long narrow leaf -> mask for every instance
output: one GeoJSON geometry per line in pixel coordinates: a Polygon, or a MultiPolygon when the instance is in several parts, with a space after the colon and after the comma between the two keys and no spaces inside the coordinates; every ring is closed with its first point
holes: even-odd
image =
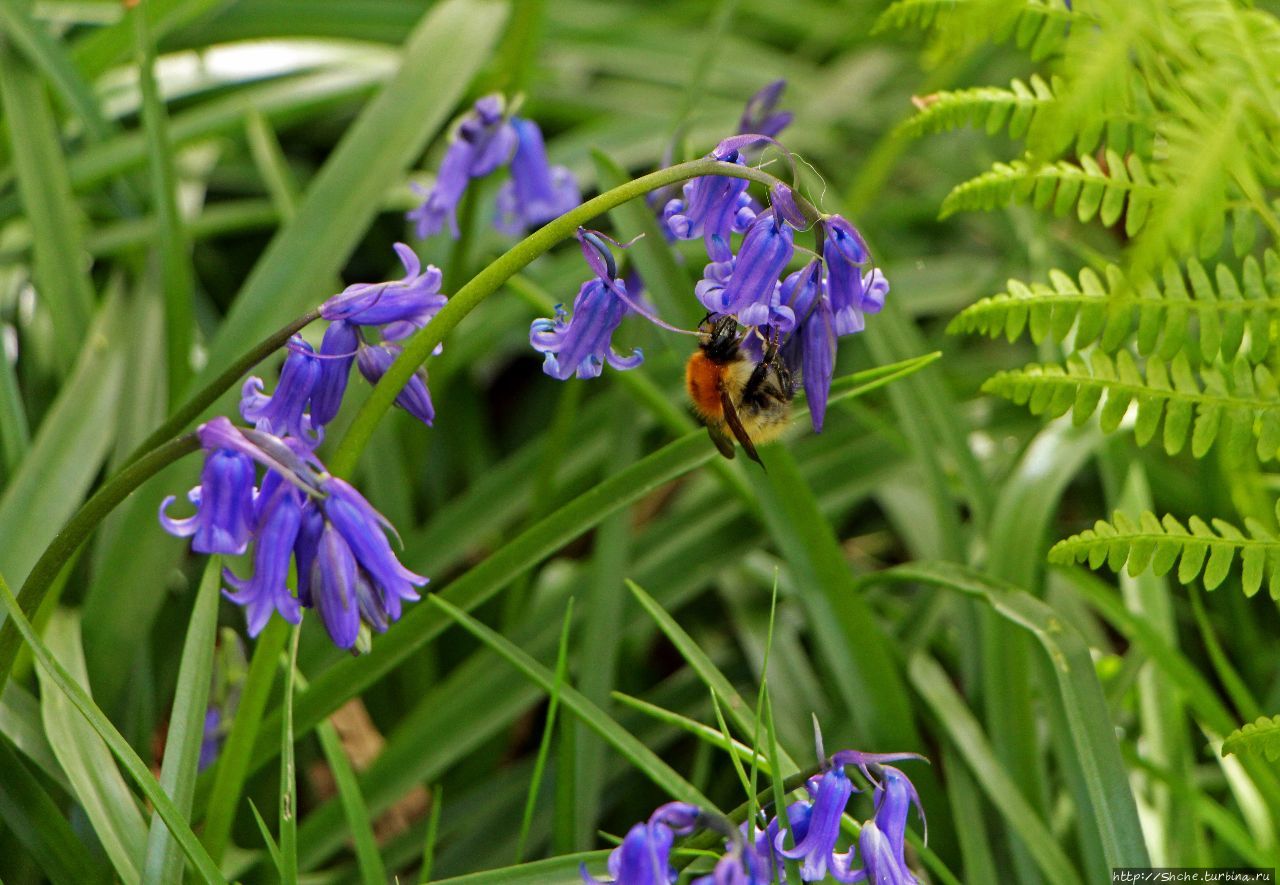
{"type": "Polygon", "coordinates": [[[58,661],[34,632],[4,579],[0,577],[0,598],[9,616],[49,679],[52,687],[67,698],[109,748],[160,815],[200,875],[208,882],[221,883],[225,880],[184,819],[146,766],[76,680],[58,661]]]}

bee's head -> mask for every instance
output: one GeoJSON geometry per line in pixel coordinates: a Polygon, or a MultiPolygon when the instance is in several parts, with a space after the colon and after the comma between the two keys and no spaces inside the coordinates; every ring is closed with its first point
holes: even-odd
{"type": "Polygon", "coordinates": [[[711,360],[721,362],[730,361],[737,355],[740,341],[739,325],[734,316],[723,314],[708,314],[699,327],[700,346],[711,360]]]}

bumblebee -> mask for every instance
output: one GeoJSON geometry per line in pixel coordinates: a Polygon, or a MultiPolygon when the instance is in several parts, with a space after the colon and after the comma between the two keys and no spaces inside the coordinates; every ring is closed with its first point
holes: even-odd
{"type": "Polygon", "coordinates": [[[758,362],[744,346],[744,337],[734,316],[709,314],[699,327],[700,345],[686,364],[686,385],[693,407],[706,426],[713,442],[725,458],[732,459],[735,454],[733,439],[737,440],[751,459],[761,463],[755,446],[776,439],[788,425],[795,388],[793,375],[780,358],[776,341],[766,342],[758,362]]]}

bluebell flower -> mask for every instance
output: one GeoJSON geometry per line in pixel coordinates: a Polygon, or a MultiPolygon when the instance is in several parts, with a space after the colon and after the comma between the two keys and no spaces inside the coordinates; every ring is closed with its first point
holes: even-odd
{"type": "MultiPolygon", "coordinates": [[[[647,822],[635,824],[619,846],[610,853],[606,868],[616,885],[671,885],[677,876],[670,866],[669,857],[675,835],[687,835],[696,827],[701,813],[698,807],[687,803],[671,802],[661,806],[653,812],[647,822]]],[[[582,864],[580,871],[583,881],[589,885],[600,885],[599,881],[590,876],[582,864]]]]}
{"type": "Polygon", "coordinates": [[[592,378],[600,375],[605,362],[619,371],[634,368],[643,362],[643,352],[637,347],[630,356],[620,356],[611,347],[612,336],[628,312],[628,307],[614,290],[626,294],[625,281],[617,280],[609,284],[598,278],[584,282],[574,302],[572,317],[567,319],[562,306],[557,304],[555,319],[540,318],[533,321],[530,331],[530,346],[544,354],[543,372],[559,380],[565,380],[574,375],[580,378],[592,378]]]}
{"type": "Polygon", "coordinates": [[[842,883],[854,881],[852,867],[853,851],[838,855],[835,850],[840,833],[840,821],[854,788],[841,766],[834,766],[824,773],[818,781],[806,832],[793,848],[784,848],[782,832],[775,842],[775,847],[783,857],[801,861],[801,878],[806,881],[820,881],[829,874],[842,883]]]}
{"type": "Polygon", "coordinates": [[[823,219],[824,231],[823,255],[828,269],[827,283],[833,311],[836,334],[841,336],[861,331],[865,325],[863,317],[868,305],[864,301],[865,288],[862,268],[871,258],[862,236],[847,220],[839,216],[831,216],[823,219]]]}
{"type": "MultiPolygon", "coordinates": [[[[607,863],[607,869],[612,881],[618,885],[671,885],[675,880],[675,872],[671,868],[669,859],[674,837],[670,828],[661,825],[655,826],[645,823],[636,823],[628,832],[622,843],[610,853],[607,863]]],[[[580,873],[585,885],[603,885],[603,883],[588,874],[584,865],[580,865],[580,873]]]]}
{"type": "Polygon", "coordinates": [[[230,569],[224,569],[224,577],[238,592],[224,591],[228,598],[245,607],[249,635],[257,636],[265,626],[272,613],[278,611],[288,622],[296,624],[301,620],[301,612],[297,601],[289,591],[287,584],[289,565],[301,520],[301,495],[295,487],[275,473],[269,472],[263,482],[256,505],[254,533],[253,576],[249,579],[238,578],[230,569]]]}
{"type": "Polygon", "coordinates": [[[215,706],[208,706],[204,723],[198,762],[198,771],[202,772],[215,762],[222,746],[222,717],[220,709],[215,706]]]}
{"type": "Polygon", "coordinates": [[[425,190],[415,185],[414,189],[424,196],[422,204],[407,214],[408,219],[415,222],[417,237],[424,239],[440,231],[447,221],[454,239],[460,236],[455,210],[471,179],[488,175],[509,161],[516,145],[516,133],[511,121],[504,119],[504,104],[500,96],[490,95],[477,100],[472,111],[455,129],[439,171],[433,188],[425,190]]]}
{"type": "Polygon", "coordinates": [[[797,328],[782,346],[782,356],[787,367],[802,379],[815,432],[821,432],[824,424],[826,406],[835,364],[836,344],[830,300],[823,290],[821,263],[816,260],[785,278],[781,287],[781,300],[795,312],[797,328]]]}
{"type": "MultiPolygon", "coordinates": [[[[377,603],[388,619],[394,621],[400,617],[402,600],[415,601],[420,598],[415,588],[428,584],[428,579],[405,568],[394,554],[385,532],[394,530],[389,522],[350,484],[336,477],[327,477],[322,487],[327,494],[323,505],[325,517],[338,531],[349,546],[362,573],[378,593],[377,603]]],[[[317,589],[312,581],[313,600],[317,589]]]]}
{"type": "Polygon", "coordinates": [[[162,526],[173,535],[192,538],[192,549],[199,553],[242,554],[247,547],[252,531],[255,469],[252,460],[242,453],[222,448],[215,448],[207,454],[201,476],[201,483],[188,492],[188,498],[197,508],[196,514],[188,518],[175,520],[166,515],[167,508],[175,500],[174,496],[167,496],[160,505],[159,518],[162,526]]]}
{"type": "Polygon", "coordinates": [[[440,293],[442,274],[436,266],[429,265],[423,271],[417,254],[405,244],[397,243],[393,246],[406,270],[406,276],[397,281],[353,284],[324,302],[318,311],[325,320],[344,320],[359,326],[385,326],[406,323],[415,328],[423,325],[443,307],[448,298],[440,293]]]}
{"type": "Polygon", "coordinates": [[[743,326],[772,326],[787,332],[795,320],[791,308],[778,304],[779,277],[794,253],[793,228],[770,214],[760,216],[750,227],[735,258],[732,272],[720,295],[720,307],[713,312],[734,314],[743,326]]]}
{"type": "Polygon", "coordinates": [[[739,134],[757,134],[775,137],[791,123],[794,114],[787,111],[775,111],[776,106],[786,86],[786,79],[778,79],[764,86],[749,99],[740,120],[739,127],[739,134]]]}
{"type": "Polygon", "coordinates": [[[511,179],[500,188],[497,199],[498,217],[496,227],[505,233],[517,235],[532,227],[539,226],[573,209],[580,201],[580,192],[572,173],[564,166],[551,166],[547,158],[541,130],[533,121],[514,117],[511,122],[517,135],[518,143],[511,165],[511,179]]]}
{"type": "MultiPolygon", "coordinates": [[[[424,367],[420,366],[396,396],[395,404],[428,426],[432,426],[435,414],[427,383],[427,375],[424,367]]],[[[403,349],[396,345],[362,345],[358,350],[357,363],[361,374],[372,384],[377,384],[403,349]]]]}
{"type": "Polygon", "coordinates": [[[308,582],[308,593],[310,601],[320,615],[326,629],[335,645],[343,649],[351,649],[355,644],[359,634],[360,616],[356,595],[358,571],[355,557],[349,545],[333,524],[324,521],[314,552],[310,557],[310,574],[308,582]]]}
{"type": "MultiPolygon", "coordinates": [[[[755,218],[750,199],[746,192],[749,182],[745,179],[722,176],[702,176],[686,182],[683,188],[683,197],[669,201],[663,211],[664,226],[676,239],[695,239],[703,236],[708,255],[713,262],[726,261],[731,255],[730,233],[745,231],[755,218]]],[[[713,153],[712,158],[745,166],[745,161],[737,150],[721,154],[713,153]]]]}
{"type": "Polygon", "coordinates": [[[330,324],[323,337],[318,359],[319,373],[310,401],[311,422],[317,426],[327,425],[338,413],[348,382],[352,363],[361,340],[359,331],[351,322],[338,320],[330,324]]]}
{"type": "Polygon", "coordinates": [[[315,426],[305,411],[320,375],[321,368],[312,346],[296,334],[288,343],[288,351],[275,392],[269,396],[262,394],[263,380],[256,376],[249,377],[243,385],[240,411],[243,418],[260,430],[279,436],[289,435],[313,447],[320,442],[319,426],[315,426]]]}

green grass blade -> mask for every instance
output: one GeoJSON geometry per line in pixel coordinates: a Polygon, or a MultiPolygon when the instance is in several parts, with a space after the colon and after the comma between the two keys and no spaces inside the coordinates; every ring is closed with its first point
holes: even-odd
{"type": "Polygon", "coordinates": [[[151,202],[155,211],[159,236],[156,249],[159,253],[164,306],[168,383],[168,403],[170,411],[177,406],[192,374],[191,358],[194,339],[194,284],[189,254],[189,244],[178,206],[178,185],[173,144],[170,140],[167,113],[154,75],[155,55],[143,3],[128,12],[134,24],[135,51],[142,98],[142,118],[146,139],[151,181],[151,202]]]}
{"type": "Polygon", "coordinates": [[[272,835],[263,817],[252,800],[247,800],[270,858],[278,874],[282,871],[282,859],[279,847],[272,835]]]}
{"type": "MultiPolygon", "coordinates": [[[[438,595],[465,611],[481,604],[508,585],[513,578],[598,524],[601,519],[717,455],[701,432],[687,435],[603,482],[546,517],[441,590],[438,595]]],[[[295,714],[298,733],[309,731],[319,720],[405,661],[411,654],[439,635],[450,622],[447,616],[427,605],[418,605],[408,611],[398,624],[377,640],[371,653],[336,664],[315,680],[309,693],[299,698],[295,714]]],[[[278,742],[260,740],[253,757],[254,770],[278,753],[278,742]]],[[[279,725],[274,715],[267,728],[279,725]]]]}
{"type": "Polygon", "coordinates": [[[918,749],[922,744],[913,723],[903,678],[891,654],[883,632],[865,598],[853,589],[854,579],[833,530],[819,510],[815,496],[800,472],[795,458],[787,448],[774,445],[760,449],[767,472],[756,478],[756,490],[762,501],[765,522],[789,564],[820,653],[833,674],[848,711],[859,711],[850,723],[855,740],[862,746],[892,747],[896,750],[918,749]]]}
{"type": "Polygon", "coordinates": [[[92,340],[80,357],[74,371],[39,428],[27,457],[0,497],[0,572],[24,581],[41,552],[78,507],[93,482],[114,438],[117,405],[124,381],[123,331],[111,315],[114,299],[103,306],[101,320],[93,327],[92,340]]]}
{"type": "MultiPolygon", "coordinates": [[[[333,777],[336,790],[344,812],[354,846],[361,878],[367,885],[384,885],[387,877],[372,827],[372,820],[362,794],[351,762],[344,749],[339,734],[331,721],[326,720],[317,727],[317,733],[326,762],[333,777]]],[[[304,692],[308,683],[299,671],[293,675],[304,692]]]]}
{"type": "Polygon", "coordinates": [[[580,865],[587,864],[593,867],[604,862],[608,855],[607,850],[569,854],[554,858],[435,881],[437,885],[581,885],[583,880],[579,872],[580,865]]]}
{"type": "Polygon", "coordinates": [[[282,885],[297,885],[298,877],[297,834],[297,799],[294,745],[293,710],[297,655],[302,625],[294,625],[291,630],[292,637],[287,661],[283,699],[283,719],[280,735],[281,753],[279,819],[280,876],[282,885]]]}
{"type": "MultiPolygon", "coordinates": [[[[1011,623],[1027,631],[1041,646],[1044,653],[1039,659],[1045,684],[1055,686],[1073,752],[1060,758],[1063,764],[1078,766],[1087,804],[1081,811],[1081,825],[1100,843],[1106,861],[1111,867],[1148,865],[1149,861],[1127,773],[1116,742],[1107,701],[1099,683],[1089,649],[1081,637],[1052,608],[1015,587],[963,567],[943,563],[902,566],[877,574],[873,580],[917,581],[956,590],[979,599],[1011,623]]],[[[980,779],[988,774],[986,767],[974,765],[975,775],[980,779]]]]}
{"type": "Polygon", "coordinates": [[[0,732],[12,745],[15,749],[36,765],[43,775],[69,794],[71,787],[54,754],[44,732],[39,701],[22,686],[14,682],[8,682],[0,699],[0,732]]]}
{"type": "Polygon", "coordinates": [[[446,120],[496,41],[507,11],[504,4],[482,0],[449,0],[430,9],[405,43],[401,68],[344,135],[303,195],[296,218],[281,229],[247,279],[211,345],[205,381],[243,349],[243,344],[322,301],[329,293],[327,289],[368,227],[388,186],[407,169],[446,120]]]}
{"type": "MultiPolygon", "coordinates": [[[[182,654],[161,769],[160,784],[184,817],[190,820],[212,676],[218,609],[222,583],[222,559],[217,555],[209,557],[198,590],[182,654]]],[[[166,884],[180,882],[182,878],[182,854],[161,818],[152,813],[143,881],[166,884]]]]}
{"type": "Polygon", "coordinates": [[[935,661],[921,652],[912,657],[908,667],[913,684],[942,724],[993,804],[999,809],[1010,827],[1017,832],[1046,879],[1060,885],[1079,885],[1081,881],[1071,861],[1055,841],[1046,823],[1028,803],[1007,773],[972,713],[952,685],[948,676],[935,661]]]}
{"type": "Polygon", "coordinates": [[[76,680],[58,661],[35,633],[6,582],[0,577],[0,601],[43,670],[50,678],[51,687],[68,698],[76,710],[92,726],[166,823],[198,873],[208,882],[223,883],[224,879],[183,818],[146,766],[76,680]]]}
{"type": "MultiPolygon", "coordinates": [[[[638,739],[571,687],[564,686],[561,693],[561,702],[632,764],[675,799],[715,810],[715,805],[638,739]]],[[[469,616],[465,612],[436,595],[430,595],[426,599],[478,639],[501,655],[524,675],[549,692],[555,685],[553,674],[504,637],[469,616]]]]}
{"type": "Polygon", "coordinates": [[[430,803],[429,816],[424,838],[423,859],[418,881],[420,885],[427,885],[430,879],[433,866],[440,823],[442,817],[444,792],[442,785],[437,785],[430,793],[430,803]]]}
{"type": "MultiPolygon", "coordinates": [[[[604,519],[596,530],[590,567],[591,576],[583,598],[584,619],[579,634],[579,660],[591,662],[590,666],[582,667],[576,682],[578,690],[595,705],[607,711],[610,704],[610,693],[617,683],[620,652],[616,639],[623,621],[626,597],[621,591],[632,553],[631,508],[623,508],[604,519]]],[[[606,747],[581,723],[575,723],[574,801],[572,805],[574,844],[581,847],[590,846],[606,797],[604,792],[608,777],[606,747]]],[[[635,461],[640,448],[634,407],[627,399],[615,394],[609,424],[610,455],[604,466],[606,475],[623,470],[635,461]]]]}
{"type": "Polygon", "coordinates": [[[618,702],[665,724],[673,726],[687,732],[707,744],[724,751],[747,763],[763,763],[767,772],[768,768],[767,759],[753,751],[751,747],[725,734],[725,730],[721,728],[713,728],[695,720],[621,692],[615,691],[612,696],[618,702]]]}
{"type": "Polygon", "coordinates": [[[100,141],[108,135],[110,127],[103,115],[90,85],[80,74],[62,45],[54,39],[45,26],[35,21],[26,6],[15,0],[0,0],[0,24],[8,38],[34,68],[40,71],[66,107],[79,118],[91,138],[100,141]]]}
{"type": "MultiPolygon", "coordinates": [[[[144,819],[132,793],[99,735],[80,713],[71,694],[63,691],[52,669],[39,670],[42,700],[41,704],[46,734],[63,769],[67,774],[74,792],[117,873],[126,882],[138,882],[141,877],[147,837],[144,819]]],[[[49,654],[64,662],[68,676],[91,704],[86,689],[88,678],[81,649],[78,618],[67,610],[58,610],[49,621],[46,631],[49,654]]]]}
{"type": "MultiPolygon", "coordinates": [[[[627,581],[627,587],[643,608],[684,659],[711,691],[727,708],[729,716],[744,735],[753,736],[760,734],[761,724],[749,705],[707,655],[678,623],[646,592],[632,581],[627,581]]],[[[798,770],[800,766],[784,751],[780,751],[779,759],[782,766],[781,775],[785,777],[798,770]]]]}
{"type": "Polygon", "coordinates": [[[250,760],[278,665],[278,659],[289,636],[288,624],[279,618],[272,618],[257,640],[232,726],[217,760],[207,806],[202,839],[211,857],[220,861],[226,851],[244,783],[250,771],[250,760]]]}
{"type": "MultiPolygon", "coordinates": [[[[1011,474],[1002,484],[990,522],[987,570],[992,576],[1023,588],[1038,588],[1048,544],[1048,528],[1068,483],[1100,446],[1103,437],[1096,429],[1075,427],[1061,420],[1038,433],[1011,474]]],[[[989,609],[980,618],[983,645],[985,722],[997,752],[1035,809],[1048,814],[1048,790],[1046,766],[1036,732],[1037,711],[1033,708],[1034,672],[1030,664],[1032,654],[1027,633],[989,609]]],[[[1014,846],[1020,871],[1029,871],[1030,861],[1014,846]]],[[[1093,869],[1093,877],[1107,874],[1105,870],[1093,869]]]]}
{"type": "Polygon", "coordinates": [[[107,881],[107,876],[99,860],[93,857],[72,830],[61,810],[6,740],[0,740],[0,819],[39,865],[42,873],[56,885],[75,885],[107,881]]]}
{"type": "Polygon", "coordinates": [[[550,692],[543,733],[540,741],[517,842],[516,864],[523,862],[526,846],[553,737],[561,690],[566,680],[568,665],[568,652],[573,609],[573,600],[571,596],[565,611],[552,688],[550,692]]]}
{"type": "Polygon", "coordinates": [[[88,331],[96,297],[84,256],[83,216],[75,201],[54,118],[40,77],[10,49],[0,46],[0,98],[9,130],[19,195],[33,235],[34,274],[38,290],[53,322],[58,362],[63,371],[70,367],[88,331]]]}
{"type": "Polygon", "coordinates": [[[13,476],[29,449],[31,431],[15,368],[6,355],[0,362],[0,457],[6,480],[13,476]]]}

